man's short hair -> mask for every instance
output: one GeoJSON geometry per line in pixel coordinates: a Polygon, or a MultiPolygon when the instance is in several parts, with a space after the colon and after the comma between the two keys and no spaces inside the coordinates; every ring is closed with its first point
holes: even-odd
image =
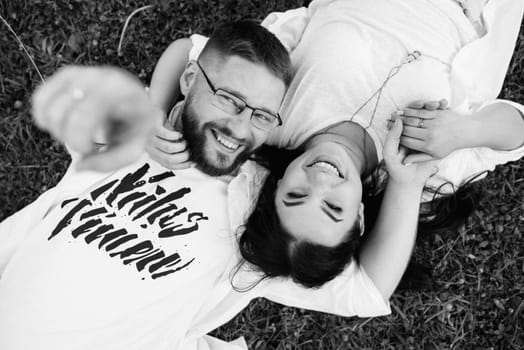
{"type": "Polygon", "coordinates": [[[238,56],[251,62],[263,65],[276,76],[284,82],[286,86],[289,86],[292,77],[291,72],[291,63],[288,52],[276,36],[256,22],[249,20],[241,20],[222,24],[217,27],[206,44],[200,56],[204,57],[211,52],[217,52],[224,57],[231,56],[238,56]]]}

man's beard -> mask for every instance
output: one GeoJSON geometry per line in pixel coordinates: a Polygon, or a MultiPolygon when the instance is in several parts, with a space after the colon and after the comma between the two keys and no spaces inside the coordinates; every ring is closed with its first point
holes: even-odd
{"type": "Polygon", "coordinates": [[[227,136],[232,137],[232,132],[227,128],[218,125],[212,122],[208,122],[199,127],[198,118],[190,107],[192,102],[186,98],[181,114],[182,122],[182,130],[184,138],[186,141],[191,161],[195,163],[197,168],[203,172],[211,176],[220,176],[235,173],[238,169],[250,156],[254,150],[251,144],[248,143],[244,149],[237,156],[232,163],[228,166],[224,164],[229,158],[220,153],[215,154],[219,158],[214,162],[210,161],[209,156],[205,154],[206,139],[205,130],[215,129],[227,136]]]}

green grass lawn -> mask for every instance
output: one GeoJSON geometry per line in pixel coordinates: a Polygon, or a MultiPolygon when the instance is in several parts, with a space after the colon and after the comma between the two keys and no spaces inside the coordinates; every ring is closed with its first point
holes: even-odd
{"type": "MultiPolygon", "coordinates": [[[[392,299],[392,315],[373,319],[348,319],[281,306],[262,300],[252,302],[246,310],[232,321],[214,333],[228,340],[243,335],[253,349],[524,349],[524,247],[522,236],[524,229],[524,160],[498,167],[483,183],[486,196],[464,229],[444,235],[421,238],[417,245],[417,259],[433,266],[437,285],[431,292],[398,292],[392,299]]],[[[220,20],[244,18],[262,18],[271,11],[301,6],[309,1],[213,0],[171,1],[92,1],[0,0],[0,14],[21,38],[44,76],[48,76],[64,64],[109,64],[121,66],[138,75],[145,83],[149,82],[154,65],[164,48],[174,39],[195,33],[210,34],[214,23],[220,20]],[[133,18],[125,36],[122,57],[117,56],[118,41],[126,18],[133,10],[152,3],[159,4],[133,18]]],[[[32,125],[29,110],[31,92],[40,82],[38,74],[4,23],[0,23],[0,187],[0,220],[33,201],[39,194],[55,184],[61,177],[68,165],[68,157],[61,146],[32,125]]],[[[524,31],[523,27],[501,97],[524,103],[524,31]]]]}

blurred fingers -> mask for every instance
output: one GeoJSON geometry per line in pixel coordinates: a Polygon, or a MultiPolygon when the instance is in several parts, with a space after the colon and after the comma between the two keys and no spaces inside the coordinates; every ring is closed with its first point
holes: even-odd
{"type": "Polygon", "coordinates": [[[115,170],[128,165],[134,162],[143,154],[144,148],[144,144],[140,142],[129,142],[114,146],[102,152],[94,152],[85,156],[78,162],[76,167],[78,170],[87,169],[103,172],[115,170]]]}

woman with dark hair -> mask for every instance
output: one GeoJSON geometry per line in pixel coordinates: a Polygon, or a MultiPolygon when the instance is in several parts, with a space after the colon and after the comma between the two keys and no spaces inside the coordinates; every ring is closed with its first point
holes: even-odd
{"type": "Polygon", "coordinates": [[[358,252],[359,223],[364,221],[363,205],[381,191],[385,174],[380,168],[386,127],[400,117],[405,124],[400,143],[421,155],[413,155],[412,161],[429,156],[438,160],[439,172],[429,180],[423,198],[421,230],[456,229],[473,209],[477,199],[471,183],[498,165],[524,156],[524,136],[523,107],[507,101],[493,100],[500,90],[522,16],[523,4],[515,1],[491,2],[484,9],[484,16],[491,19],[488,33],[477,31],[461,12],[460,8],[454,1],[361,1],[317,0],[308,7],[270,15],[264,22],[289,48],[295,69],[294,77],[281,108],[285,124],[270,137],[269,143],[285,148],[298,148],[303,152],[282,171],[273,166],[240,240],[241,253],[245,260],[254,265],[267,277],[286,276],[308,287],[319,286],[336,276],[358,252]],[[476,63],[480,53],[486,61],[476,63]],[[495,59],[494,48],[501,49],[495,59]],[[410,101],[437,101],[427,103],[410,101]]]}
{"type": "MultiPolygon", "coordinates": [[[[412,156],[413,161],[430,158],[439,159],[439,172],[429,180],[422,198],[421,231],[432,231],[456,228],[473,209],[477,198],[470,182],[481,178],[498,164],[518,159],[524,156],[522,106],[508,101],[494,100],[500,90],[516,39],[524,5],[516,0],[487,3],[482,14],[468,20],[458,2],[430,0],[365,1],[315,0],[306,8],[271,14],[263,22],[290,51],[294,76],[281,108],[283,125],[270,134],[268,143],[277,147],[304,151],[286,167],[273,165],[258,202],[239,240],[243,258],[261,270],[266,277],[287,276],[306,286],[318,286],[336,276],[357,252],[364,222],[372,226],[370,209],[363,217],[363,200],[368,208],[379,206],[368,204],[381,197],[385,174],[381,166],[385,137],[392,120],[401,118],[405,124],[400,142],[418,154],[412,156]]],[[[172,82],[175,78],[164,73],[174,64],[169,54],[164,54],[157,67],[151,84],[152,96],[160,106],[169,106],[174,101],[166,82],[172,82]]],[[[151,152],[152,157],[160,161],[178,156],[160,152],[163,140],[151,152]]],[[[193,36],[192,56],[205,42],[205,38],[193,36]]],[[[273,154],[268,157],[273,162],[280,157],[273,154]]]]}

